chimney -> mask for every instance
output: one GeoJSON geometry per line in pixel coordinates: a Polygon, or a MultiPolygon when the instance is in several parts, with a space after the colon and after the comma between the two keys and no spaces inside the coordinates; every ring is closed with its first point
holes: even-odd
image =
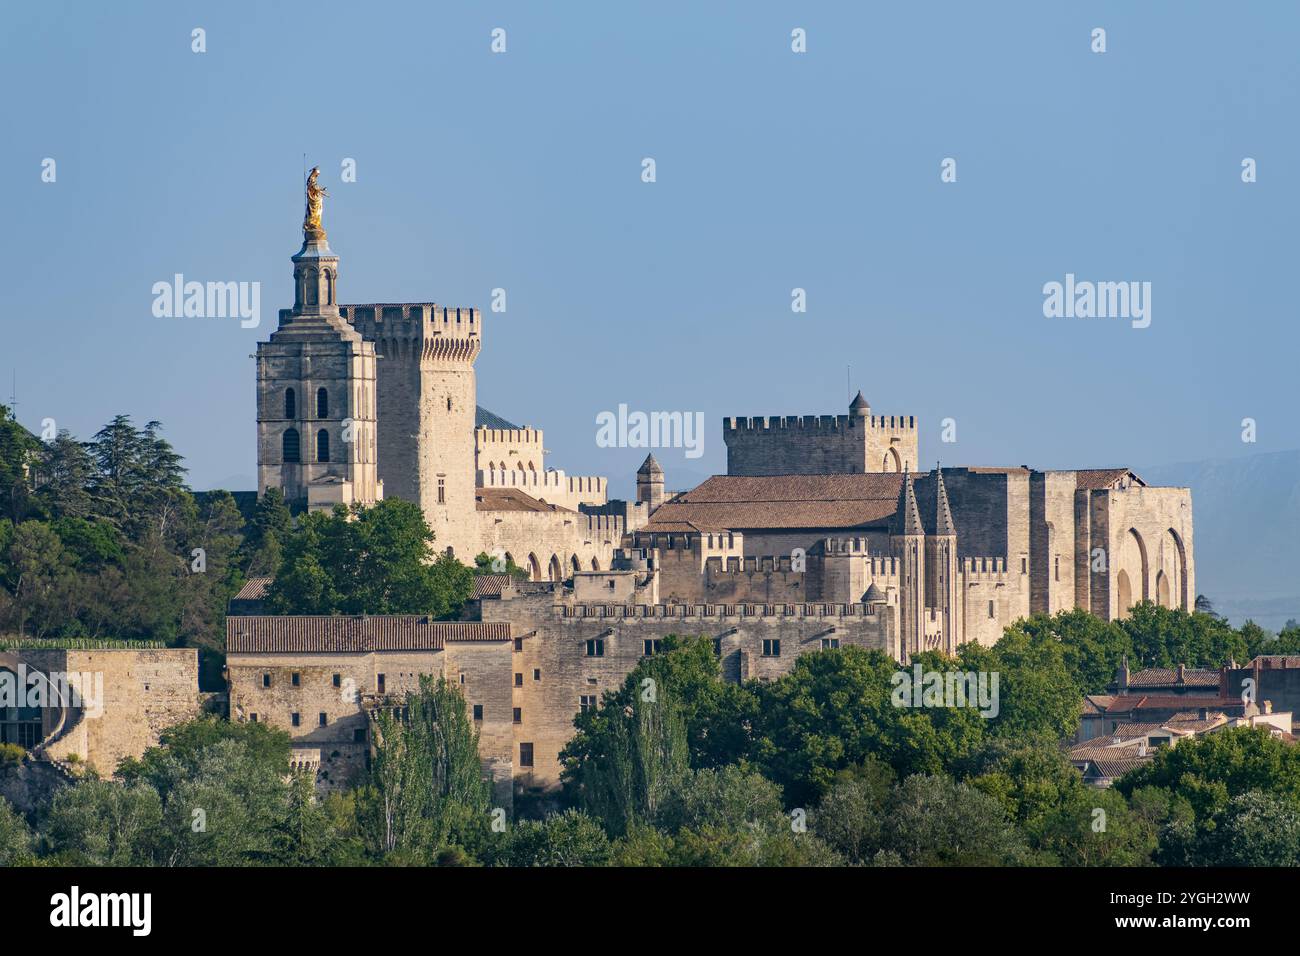
{"type": "Polygon", "coordinates": [[[1177,667],[1177,682],[1180,686],[1185,683],[1185,664],[1179,663],[1177,667]]]}
{"type": "Polygon", "coordinates": [[[1129,665],[1126,653],[1123,657],[1121,665],[1117,673],[1116,682],[1118,693],[1122,696],[1126,691],[1129,684],[1129,665]]]}

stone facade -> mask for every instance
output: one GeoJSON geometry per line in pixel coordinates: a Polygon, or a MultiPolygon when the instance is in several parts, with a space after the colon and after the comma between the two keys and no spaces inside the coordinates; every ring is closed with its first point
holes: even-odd
{"type": "Polygon", "coordinates": [[[25,746],[33,758],[65,767],[74,763],[90,767],[104,777],[112,776],[121,760],[140,756],[159,741],[159,735],[169,727],[197,717],[200,711],[197,650],[180,648],[132,648],[42,649],[17,647],[0,653],[0,668],[18,674],[39,674],[49,678],[66,674],[81,696],[59,695],[35,712],[0,712],[4,740],[25,746]],[[29,731],[19,726],[24,720],[34,723],[29,731]]]}

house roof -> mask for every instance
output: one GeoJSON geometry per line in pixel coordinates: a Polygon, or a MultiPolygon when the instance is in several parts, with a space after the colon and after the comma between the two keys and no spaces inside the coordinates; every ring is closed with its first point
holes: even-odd
{"type": "Polygon", "coordinates": [[[503,574],[491,573],[487,574],[475,574],[472,585],[471,599],[480,599],[485,596],[500,596],[504,587],[510,582],[510,574],[503,574]]]}
{"type": "Polygon", "coordinates": [[[261,600],[265,598],[269,586],[275,579],[271,576],[250,577],[232,599],[237,600],[261,600]]]}
{"type": "Polygon", "coordinates": [[[516,488],[476,488],[476,511],[546,512],[561,512],[577,514],[569,509],[544,502],[517,489],[516,488]]]}
{"type": "Polygon", "coordinates": [[[661,505],[643,531],[652,532],[671,530],[668,525],[689,525],[709,529],[847,528],[886,527],[896,511],[903,483],[902,473],[871,473],[861,474],[754,476],[713,476],[699,486],[661,505]]]}
{"type": "Polygon", "coordinates": [[[1121,479],[1126,477],[1140,486],[1145,486],[1145,482],[1130,470],[1126,468],[1111,468],[1109,469],[1081,469],[1076,471],[1077,481],[1076,487],[1082,490],[1105,490],[1115,488],[1121,479]]]}
{"type": "Polygon", "coordinates": [[[475,423],[475,428],[497,429],[504,430],[520,430],[521,426],[514,424],[485,408],[476,404],[475,423]]]}
{"type": "MultiPolygon", "coordinates": [[[[1128,688],[1145,687],[1178,686],[1180,681],[1177,669],[1165,668],[1150,668],[1131,673],[1128,679],[1128,688]]],[[[1212,669],[1198,669],[1184,668],[1181,684],[1187,686],[1218,687],[1220,682],[1220,671],[1212,669]]]]}

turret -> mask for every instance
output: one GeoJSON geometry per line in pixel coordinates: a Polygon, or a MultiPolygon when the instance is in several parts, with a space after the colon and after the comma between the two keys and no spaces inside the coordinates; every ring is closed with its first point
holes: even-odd
{"type": "Polygon", "coordinates": [[[664,497],[664,471],[652,454],[649,454],[637,472],[637,502],[647,502],[648,509],[652,512],[662,504],[664,497]]]}

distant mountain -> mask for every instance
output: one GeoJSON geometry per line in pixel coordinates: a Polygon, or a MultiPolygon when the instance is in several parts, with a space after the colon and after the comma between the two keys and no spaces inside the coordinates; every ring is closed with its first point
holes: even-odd
{"type": "Polygon", "coordinates": [[[1300,619],[1300,449],[1234,458],[1213,459],[1133,469],[1150,484],[1184,486],[1192,490],[1197,591],[1209,597],[1217,610],[1238,625],[1248,618],[1275,632],[1290,619],[1300,619]]]}

